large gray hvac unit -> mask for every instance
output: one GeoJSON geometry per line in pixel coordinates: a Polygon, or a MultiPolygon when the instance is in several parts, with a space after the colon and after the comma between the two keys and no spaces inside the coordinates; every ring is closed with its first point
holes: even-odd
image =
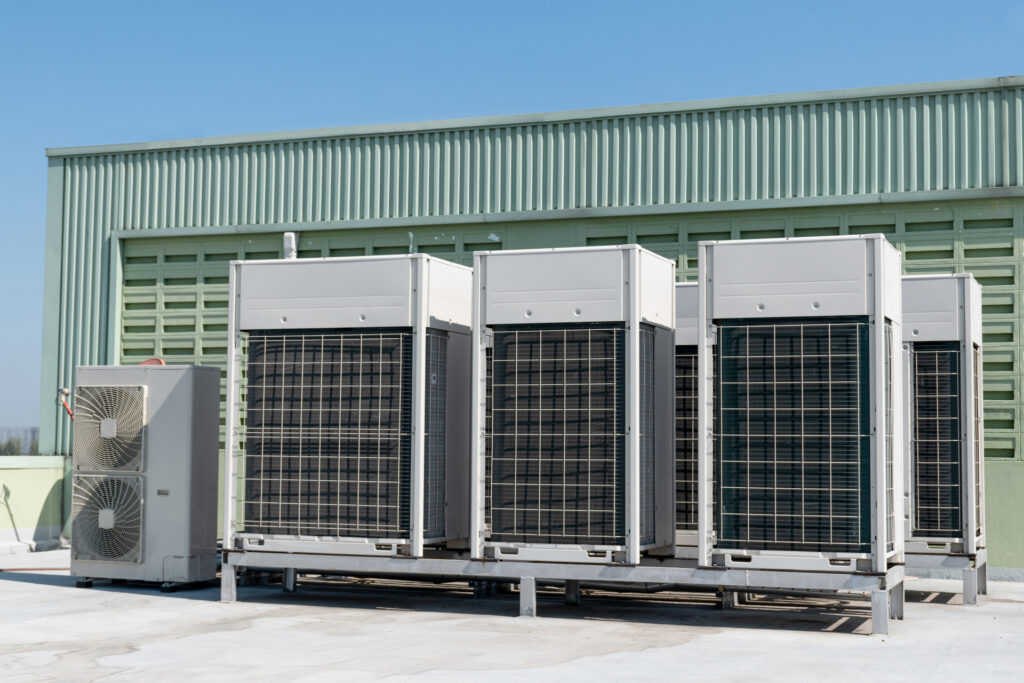
{"type": "Polygon", "coordinates": [[[217,368],[186,366],[101,366],[77,368],[74,398],[75,413],[72,460],[71,574],[78,577],[147,581],[169,584],[205,581],[216,576],[216,535],[220,374],[217,368]]]}
{"type": "Polygon", "coordinates": [[[981,287],[971,274],[906,276],[903,280],[903,306],[907,396],[906,407],[908,455],[906,469],[908,519],[905,563],[908,568],[964,570],[964,602],[974,602],[978,593],[986,591],[986,568],[984,498],[981,287]]]}
{"type": "Polygon", "coordinates": [[[426,547],[465,544],[467,529],[469,426],[469,334],[472,278],[471,269],[424,255],[232,262],[230,281],[229,420],[236,437],[228,440],[224,545],[230,552],[301,553],[422,557],[426,547]]]}
{"type": "Polygon", "coordinates": [[[473,557],[530,561],[639,563],[642,550],[670,549],[673,543],[673,389],[674,263],[635,245],[476,253],[474,277],[473,429],[471,547],[473,557]]]}
{"type": "Polygon", "coordinates": [[[901,392],[901,263],[899,253],[880,235],[710,242],[700,244],[700,280],[698,366],[699,385],[698,437],[699,467],[698,563],[739,568],[844,572],[885,572],[902,559],[902,465],[900,396],[901,392]]]}

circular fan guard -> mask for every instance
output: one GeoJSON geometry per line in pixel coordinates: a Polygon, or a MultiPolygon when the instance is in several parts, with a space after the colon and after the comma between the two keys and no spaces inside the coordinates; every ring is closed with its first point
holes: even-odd
{"type": "Polygon", "coordinates": [[[79,475],[74,478],[73,492],[72,553],[75,559],[110,561],[139,562],[141,558],[142,517],[141,477],[112,477],[79,475]],[[111,516],[112,510],[113,526],[107,529],[103,519],[111,516]]]}
{"type": "Polygon", "coordinates": [[[143,386],[81,386],[76,388],[73,461],[76,470],[98,470],[137,471],[142,469],[143,434],[145,419],[145,396],[143,386]],[[108,439],[103,432],[109,432],[111,421],[116,425],[116,434],[108,439]]]}

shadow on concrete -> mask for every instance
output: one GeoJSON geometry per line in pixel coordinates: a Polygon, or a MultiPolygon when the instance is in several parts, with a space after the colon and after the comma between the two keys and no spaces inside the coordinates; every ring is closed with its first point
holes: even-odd
{"type": "Polygon", "coordinates": [[[939,604],[954,604],[963,605],[962,593],[905,589],[905,598],[906,602],[939,604]]]}
{"type": "MultiPolygon", "coordinates": [[[[870,607],[868,602],[835,598],[767,596],[757,595],[744,604],[729,610],[721,610],[714,593],[623,593],[585,589],[579,606],[565,605],[561,589],[537,589],[539,617],[671,625],[773,629],[820,632],[870,633],[870,607]]],[[[283,605],[400,611],[426,611],[486,616],[518,616],[519,596],[514,592],[477,598],[465,583],[429,584],[396,581],[335,579],[330,581],[304,580],[295,593],[285,593],[279,585],[240,587],[238,594],[239,601],[283,605]]]]}
{"type": "MultiPolygon", "coordinates": [[[[160,584],[143,582],[114,582],[110,580],[95,579],[92,586],[87,588],[77,588],[79,577],[70,576],[60,569],[20,570],[8,570],[0,569],[0,581],[5,581],[72,588],[83,590],[107,591],[118,593],[145,593],[160,594],[160,584]]],[[[207,601],[216,601],[220,599],[219,582],[211,581],[203,584],[182,585],[163,595],[170,597],[176,597],[207,601]]]]}
{"type": "MultiPolygon", "coordinates": [[[[546,618],[641,623],[666,626],[685,625],[725,628],[766,629],[817,632],[870,633],[870,608],[868,602],[841,598],[752,595],[749,600],[732,609],[721,610],[715,593],[662,592],[658,593],[634,593],[584,589],[580,604],[576,606],[565,605],[562,589],[541,587],[537,594],[539,617],[546,618]]],[[[243,602],[317,608],[345,607],[351,609],[402,611],[423,611],[481,616],[518,616],[519,596],[512,588],[508,592],[476,597],[467,582],[435,583],[338,577],[303,579],[295,593],[285,593],[279,583],[239,586],[238,599],[243,602]]],[[[160,593],[159,584],[135,582],[116,583],[96,579],[91,588],[76,588],[77,577],[46,571],[0,571],[0,580],[123,594],[156,595],[172,598],[211,602],[220,600],[219,583],[213,582],[203,585],[183,586],[170,593],[160,593]]]]}

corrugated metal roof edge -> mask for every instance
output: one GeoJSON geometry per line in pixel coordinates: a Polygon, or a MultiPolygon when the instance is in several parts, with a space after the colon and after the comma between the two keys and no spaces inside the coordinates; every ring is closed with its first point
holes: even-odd
{"type": "Polygon", "coordinates": [[[46,148],[46,157],[63,157],[225,146],[271,142],[431,132],[448,130],[562,122],[694,111],[705,111],[779,105],[880,98],[967,91],[988,90],[1024,86],[1024,75],[991,78],[949,81],[769,95],[760,95],[669,103],[623,106],[531,114],[505,115],[421,122],[365,125],[162,141],[69,147],[46,148]]]}

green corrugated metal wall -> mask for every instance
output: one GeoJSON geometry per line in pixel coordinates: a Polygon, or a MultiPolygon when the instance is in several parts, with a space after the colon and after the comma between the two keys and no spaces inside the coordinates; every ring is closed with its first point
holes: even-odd
{"type": "Polygon", "coordinates": [[[300,257],[424,251],[467,263],[476,249],[638,242],[679,261],[679,277],[693,279],[698,240],[882,232],[904,252],[906,272],[973,272],[984,286],[985,388],[991,546],[996,565],[1024,567],[1023,525],[1012,506],[1018,492],[1005,482],[1024,480],[1018,400],[1021,279],[1018,274],[1024,229],[1023,79],[1003,79],[940,89],[858,91],[805,101],[740,103],[730,108],[654,107],[563,119],[549,115],[532,122],[466,125],[451,130],[423,129],[283,141],[255,141],[150,150],[66,151],[51,159],[41,436],[42,448],[67,453],[71,426],[51,405],[55,388],[73,384],[73,366],[162,356],[171,361],[223,365],[226,346],[227,260],[279,255],[283,230],[300,231],[300,257]]]}

